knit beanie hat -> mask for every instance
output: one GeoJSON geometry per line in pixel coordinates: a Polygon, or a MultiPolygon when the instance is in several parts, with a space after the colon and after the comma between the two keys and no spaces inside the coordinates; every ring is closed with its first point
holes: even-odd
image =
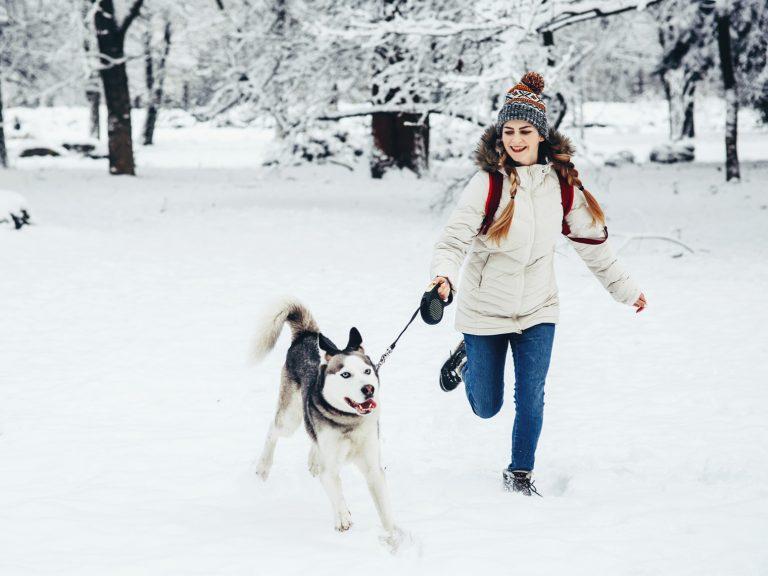
{"type": "Polygon", "coordinates": [[[544,86],[544,80],[541,75],[535,72],[528,72],[522,76],[519,82],[507,92],[504,104],[498,114],[496,128],[500,134],[504,123],[510,120],[523,120],[529,122],[538,130],[539,134],[546,138],[548,134],[548,126],[546,114],[546,107],[541,96],[544,86]]]}

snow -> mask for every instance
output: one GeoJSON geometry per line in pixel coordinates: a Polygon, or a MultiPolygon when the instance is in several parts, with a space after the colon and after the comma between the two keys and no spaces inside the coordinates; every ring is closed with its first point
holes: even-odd
{"type": "MultiPolygon", "coordinates": [[[[628,135],[588,128],[580,173],[607,211],[613,247],[642,285],[650,306],[641,314],[614,302],[568,246],[559,247],[557,265],[562,309],[547,386],[544,428],[537,454],[535,481],[545,499],[529,499],[501,491],[501,470],[508,462],[513,411],[510,386],[503,411],[490,421],[474,417],[461,390],[445,395],[437,385],[438,368],[455,341],[452,306],[438,327],[414,322],[382,369],[382,445],[397,524],[411,536],[394,557],[380,544],[378,519],[364,482],[354,468],[342,475],[355,526],[345,535],[333,532],[330,506],[320,485],[305,469],[309,442],[303,430],[279,444],[269,482],[259,482],[253,471],[277,401],[279,370],[289,339],[286,329],[273,353],[260,365],[248,361],[256,321],[265,304],[283,293],[297,296],[310,307],[325,334],[341,342],[355,325],[376,361],[414,312],[426,283],[431,246],[446,216],[428,210],[443,188],[445,174],[464,174],[469,167],[457,160],[433,166],[433,178],[418,180],[406,174],[390,174],[379,182],[337,166],[294,168],[280,173],[257,168],[270,142],[269,132],[194,125],[176,129],[160,126],[155,148],[138,148],[138,178],[108,176],[106,162],[72,158],[12,158],[14,169],[0,172],[0,187],[24,194],[36,223],[0,241],[0,511],[0,574],[203,574],[453,574],[457,573],[751,575],[768,573],[765,537],[768,527],[767,329],[768,241],[765,156],[743,163],[741,184],[724,184],[722,134],[703,130],[696,144],[720,150],[717,164],[597,166],[595,151],[633,147],[628,135]]],[[[60,135],[86,134],[87,110],[56,117],[78,120],[60,135]]],[[[749,127],[739,133],[746,142],[765,142],[764,131],[749,127]]],[[[664,114],[657,108],[655,142],[663,137],[664,114]]],[[[629,119],[636,110],[623,107],[613,117],[629,119]]]]}
{"type": "Polygon", "coordinates": [[[26,209],[26,201],[21,195],[13,191],[0,189],[0,219],[5,218],[12,213],[15,214],[20,215],[22,210],[26,209]]]}

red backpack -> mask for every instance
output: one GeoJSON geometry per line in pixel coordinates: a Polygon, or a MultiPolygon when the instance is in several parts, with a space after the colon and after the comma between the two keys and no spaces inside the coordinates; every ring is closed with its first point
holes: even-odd
{"type": "MultiPolygon", "coordinates": [[[[607,227],[603,226],[604,238],[600,239],[580,238],[575,238],[568,236],[570,233],[570,228],[566,221],[566,216],[570,211],[573,205],[574,195],[574,187],[567,182],[558,172],[557,175],[560,185],[561,197],[561,201],[563,208],[562,233],[572,241],[587,244],[600,244],[606,241],[608,237],[607,227]]],[[[503,181],[503,176],[499,171],[489,172],[489,190],[485,206],[485,211],[483,220],[478,234],[486,234],[493,221],[493,217],[500,203],[503,181]]]]}

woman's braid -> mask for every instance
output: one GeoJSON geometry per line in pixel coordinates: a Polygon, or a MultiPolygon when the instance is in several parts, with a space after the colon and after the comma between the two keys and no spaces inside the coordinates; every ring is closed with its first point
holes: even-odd
{"type": "Polygon", "coordinates": [[[588,190],[585,189],[578,175],[578,171],[570,159],[570,155],[562,153],[557,153],[553,155],[553,166],[562,178],[566,180],[569,185],[574,186],[583,192],[587,205],[589,211],[592,217],[592,224],[595,225],[599,224],[605,226],[605,216],[597,201],[588,190]]]}
{"type": "Polygon", "coordinates": [[[498,245],[507,234],[511,224],[514,213],[515,203],[515,198],[519,181],[519,178],[513,164],[509,161],[509,158],[502,145],[499,160],[499,166],[507,175],[510,181],[510,193],[511,197],[510,201],[497,219],[492,224],[488,230],[488,237],[498,245]]]}

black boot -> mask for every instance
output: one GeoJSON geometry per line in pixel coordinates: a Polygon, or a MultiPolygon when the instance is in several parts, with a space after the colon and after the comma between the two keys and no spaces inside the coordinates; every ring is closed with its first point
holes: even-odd
{"type": "Polygon", "coordinates": [[[505,469],[503,472],[504,489],[511,492],[518,492],[528,496],[535,494],[540,497],[542,496],[537,490],[531,479],[532,475],[532,472],[523,470],[513,470],[505,469]]]}
{"type": "Polygon", "coordinates": [[[448,392],[453,390],[462,382],[461,373],[461,369],[466,362],[466,352],[463,338],[441,368],[439,382],[442,390],[448,392]]]}

